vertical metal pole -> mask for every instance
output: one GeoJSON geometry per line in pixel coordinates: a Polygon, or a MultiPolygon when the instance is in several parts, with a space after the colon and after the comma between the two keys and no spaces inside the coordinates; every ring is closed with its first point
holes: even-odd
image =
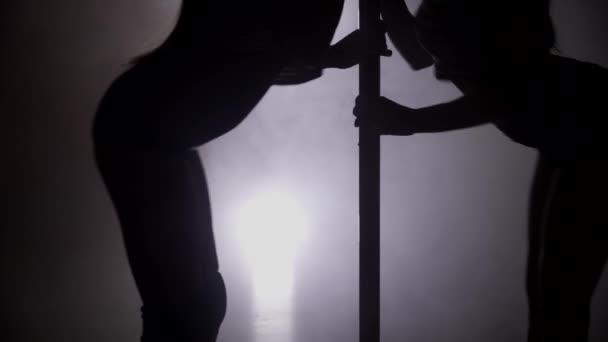
{"type": "MultiPolygon", "coordinates": [[[[380,135],[373,129],[362,124],[359,129],[359,211],[360,218],[359,251],[359,325],[360,342],[379,342],[380,338],[380,135]]],[[[371,98],[380,97],[380,56],[372,55],[359,65],[359,89],[361,105],[367,106],[366,102],[371,98]]],[[[359,11],[360,29],[363,36],[368,43],[381,37],[380,12],[380,0],[359,0],[359,11]]]]}

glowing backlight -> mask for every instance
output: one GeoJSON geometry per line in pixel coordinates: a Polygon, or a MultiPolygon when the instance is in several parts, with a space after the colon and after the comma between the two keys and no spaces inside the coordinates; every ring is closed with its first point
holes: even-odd
{"type": "Polygon", "coordinates": [[[271,341],[289,341],[291,337],[291,327],[293,284],[293,271],[295,260],[299,247],[305,239],[307,227],[306,213],[293,195],[288,192],[273,190],[266,190],[256,194],[242,204],[236,214],[236,227],[237,237],[241,251],[251,271],[254,289],[256,317],[256,333],[258,340],[271,341]]]}

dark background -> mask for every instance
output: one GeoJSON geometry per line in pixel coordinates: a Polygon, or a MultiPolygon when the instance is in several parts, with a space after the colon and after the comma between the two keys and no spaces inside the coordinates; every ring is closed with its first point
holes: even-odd
{"type": "MultiPolygon", "coordinates": [[[[139,301],[127,264],[115,216],[93,164],[89,131],[93,114],[101,95],[131,57],[158,44],[170,30],[180,2],[176,0],[18,0],[0,4],[0,123],[1,155],[0,305],[0,339],[7,342],[54,341],[122,342],[137,341],[140,329],[138,314],[139,301]]],[[[524,291],[525,235],[527,198],[536,152],[512,143],[491,126],[453,132],[383,140],[383,286],[383,337],[385,341],[525,341],[526,307],[524,291]]],[[[288,187],[309,215],[309,237],[295,264],[296,283],[293,304],[293,336],[282,341],[356,341],[357,311],[357,140],[350,113],[356,90],[356,69],[345,71],[329,71],[323,79],[302,86],[273,88],[248,119],[234,131],[201,149],[211,185],[220,258],[230,293],[229,312],[219,341],[247,341],[255,339],[249,275],[235,242],[232,217],[241,200],[256,194],[258,188],[288,187]]],[[[604,0],[554,0],[554,11],[560,53],[608,67],[608,3],[604,0]]],[[[397,57],[383,63],[383,94],[415,108],[459,96],[453,86],[435,81],[430,70],[414,73],[397,57]]],[[[602,280],[593,306],[592,342],[608,341],[608,282],[602,280]]],[[[337,38],[356,28],[356,1],[348,0],[337,38]]],[[[414,8],[418,1],[407,1],[414,8]]]]}

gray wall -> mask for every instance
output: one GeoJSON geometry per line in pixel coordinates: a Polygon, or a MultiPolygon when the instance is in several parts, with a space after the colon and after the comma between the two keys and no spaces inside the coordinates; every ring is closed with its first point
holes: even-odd
{"type": "MultiPolygon", "coordinates": [[[[89,131],[95,107],[105,89],[122,70],[128,58],[157,44],[169,31],[179,4],[178,0],[81,0],[43,1],[23,0],[1,5],[0,98],[2,153],[1,179],[3,228],[0,232],[0,275],[1,325],[10,336],[3,341],[136,341],[141,326],[138,317],[139,300],[128,269],[116,219],[93,164],[89,131]]],[[[383,256],[383,335],[385,341],[524,341],[526,326],[526,306],[524,293],[525,231],[527,196],[536,154],[511,142],[490,126],[441,134],[383,139],[382,190],[383,256]]],[[[273,88],[248,119],[231,133],[201,148],[211,186],[220,257],[230,293],[229,314],[222,331],[221,341],[246,341],[252,339],[252,298],[246,267],[235,246],[231,220],[238,203],[264,185],[289,187],[310,214],[310,237],[296,263],[296,294],[294,300],[297,341],[355,341],[357,322],[357,204],[356,134],[350,113],[356,90],[356,70],[327,72],[323,79],[298,87],[273,88]]],[[[608,66],[606,42],[608,6],[601,0],[555,0],[554,11],[561,53],[608,66]]],[[[415,108],[456,97],[458,93],[451,85],[435,82],[430,70],[414,73],[397,57],[383,61],[383,94],[415,108]]],[[[608,329],[600,327],[608,313],[608,283],[603,280],[594,302],[593,341],[608,341],[608,329]]],[[[355,27],[356,9],[350,0],[337,35],[341,37],[355,27]]]]}

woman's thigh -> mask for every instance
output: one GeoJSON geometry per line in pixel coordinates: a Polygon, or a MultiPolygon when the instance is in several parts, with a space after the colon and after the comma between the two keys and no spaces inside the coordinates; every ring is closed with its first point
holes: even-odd
{"type": "Polygon", "coordinates": [[[586,305],[591,296],[602,273],[608,252],[608,223],[605,205],[608,192],[607,168],[605,161],[600,158],[585,158],[566,164],[560,168],[554,193],[550,199],[543,239],[541,274],[547,295],[567,301],[571,299],[573,305],[586,305]]]}

